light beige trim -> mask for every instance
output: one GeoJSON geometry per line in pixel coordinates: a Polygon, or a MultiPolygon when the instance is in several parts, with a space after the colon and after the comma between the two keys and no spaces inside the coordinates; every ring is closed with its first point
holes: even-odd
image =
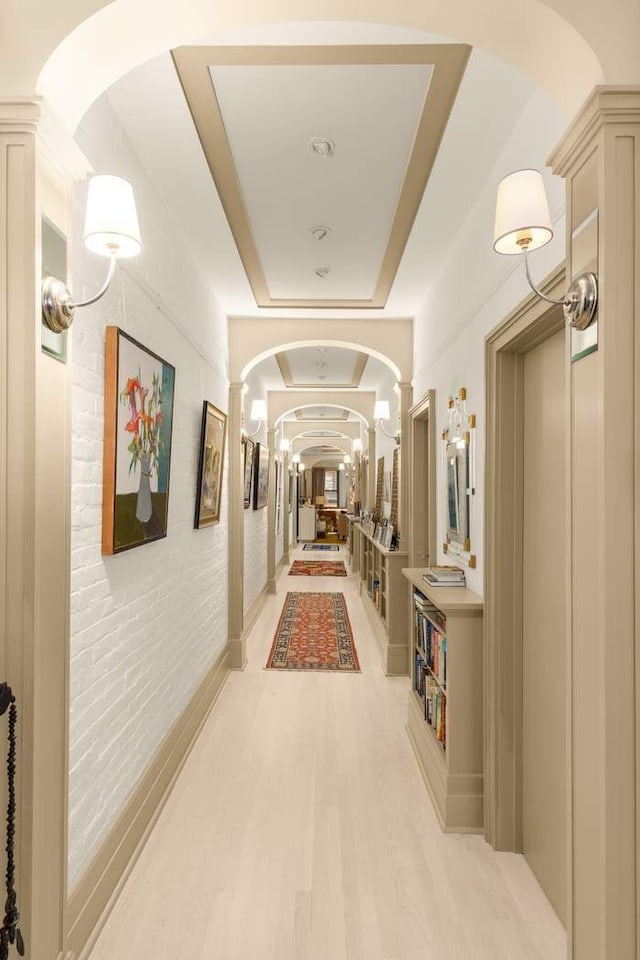
{"type": "Polygon", "coordinates": [[[391,45],[367,45],[256,47],[182,47],[172,51],[173,59],[191,114],[257,304],[262,307],[330,308],[380,308],[385,306],[436,157],[445,128],[472,48],[465,44],[395,44],[391,45]],[[313,299],[275,299],[271,297],[250,224],[240,184],[209,69],[213,65],[322,65],[409,64],[431,64],[433,70],[375,290],[372,299],[331,300],[313,299]]]}
{"type": "MultiPolygon", "coordinates": [[[[522,553],[523,467],[523,405],[522,390],[524,354],[557,332],[564,324],[562,310],[530,294],[486,339],[486,415],[487,423],[485,491],[485,607],[484,630],[485,664],[485,837],[495,848],[517,852],[522,849],[522,718],[519,706],[522,701],[522,553]]],[[[549,297],[560,298],[565,290],[565,270],[563,266],[547,277],[541,288],[549,297]]]]}
{"type": "Polygon", "coordinates": [[[285,386],[290,388],[305,389],[315,389],[319,390],[328,389],[346,389],[359,387],[369,358],[368,354],[360,352],[357,354],[351,381],[347,383],[301,382],[294,381],[286,352],[279,352],[274,356],[279,367],[283,380],[285,386]]]}
{"type": "Polygon", "coordinates": [[[266,583],[245,614],[244,620],[243,639],[247,637],[253,628],[263,608],[267,594],[267,585],[266,583]]]}
{"type": "Polygon", "coordinates": [[[227,646],[217,658],[199,685],[189,704],[174,724],[129,799],[120,816],[70,898],[67,916],[68,925],[67,946],[82,960],[87,957],[143,847],[197,738],[199,733],[223,687],[229,672],[229,650],[227,646]]]}

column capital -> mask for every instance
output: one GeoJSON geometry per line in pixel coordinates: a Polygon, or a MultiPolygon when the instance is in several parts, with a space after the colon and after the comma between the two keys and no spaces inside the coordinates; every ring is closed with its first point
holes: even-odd
{"type": "Polygon", "coordinates": [[[40,120],[42,109],[42,98],[35,95],[31,97],[0,97],[0,132],[4,134],[17,132],[26,133],[35,133],[40,120]]]}
{"type": "Polygon", "coordinates": [[[580,159],[583,152],[604,126],[615,124],[631,124],[636,125],[640,123],[640,86],[596,86],[571,123],[550,155],[547,162],[555,174],[566,177],[580,159]]]}

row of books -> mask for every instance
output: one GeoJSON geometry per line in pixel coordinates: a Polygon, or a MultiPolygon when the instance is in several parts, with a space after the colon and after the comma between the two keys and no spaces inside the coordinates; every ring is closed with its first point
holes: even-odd
{"type": "Polygon", "coordinates": [[[416,609],[416,640],[426,664],[431,672],[442,687],[446,689],[447,675],[447,640],[445,635],[438,630],[431,622],[416,609]]]}
{"type": "Polygon", "coordinates": [[[424,705],[424,719],[433,729],[437,739],[446,750],[446,694],[427,671],[425,659],[417,652],[415,657],[414,688],[423,701],[424,705]]]}
{"type": "Polygon", "coordinates": [[[437,685],[433,679],[427,675],[425,682],[425,720],[434,730],[437,739],[445,749],[446,745],[446,695],[437,685]]]}
{"type": "Polygon", "coordinates": [[[380,583],[379,579],[371,577],[369,581],[368,593],[372,600],[375,606],[378,607],[379,605],[380,583]]]}
{"type": "Polygon", "coordinates": [[[417,590],[414,590],[414,605],[421,613],[428,617],[444,631],[446,630],[446,617],[430,600],[417,590]]]}
{"type": "Polygon", "coordinates": [[[459,567],[451,565],[435,565],[426,569],[422,576],[425,582],[434,587],[442,586],[453,587],[466,587],[466,580],[464,570],[459,567]]]}

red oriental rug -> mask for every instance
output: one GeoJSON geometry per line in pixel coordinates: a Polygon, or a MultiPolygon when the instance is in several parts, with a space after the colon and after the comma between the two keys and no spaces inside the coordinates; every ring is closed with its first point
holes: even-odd
{"type": "Polygon", "coordinates": [[[266,667],[268,669],[340,672],[358,672],[360,667],[343,593],[289,592],[286,596],[283,609],[266,667]]]}
{"type": "Polygon", "coordinates": [[[303,560],[295,560],[292,565],[289,571],[289,575],[312,576],[347,576],[347,572],[343,561],[331,561],[315,560],[311,561],[303,560]]]}

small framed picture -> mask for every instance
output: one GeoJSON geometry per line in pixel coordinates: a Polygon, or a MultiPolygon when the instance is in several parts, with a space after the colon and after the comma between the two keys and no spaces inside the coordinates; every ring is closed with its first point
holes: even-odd
{"type": "Polygon", "coordinates": [[[255,448],[254,440],[246,439],[244,443],[244,508],[247,509],[251,506],[253,497],[254,464],[255,448]]]}
{"type": "Polygon", "coordinates": [[[220,513],[227,421],[227,416],[208,401],[204,401],[203,407],[195,519],[194,524],[196,529],[218,523],[220,519],[220,513]]]}
{"type": "Polygon", "coordinates": [[[264,508],[267,504],[268,494],[269,466],[269,447],[257,442],[255,451],[254,480],[254,489],[253,508],[256,510],[264,508]]]}

